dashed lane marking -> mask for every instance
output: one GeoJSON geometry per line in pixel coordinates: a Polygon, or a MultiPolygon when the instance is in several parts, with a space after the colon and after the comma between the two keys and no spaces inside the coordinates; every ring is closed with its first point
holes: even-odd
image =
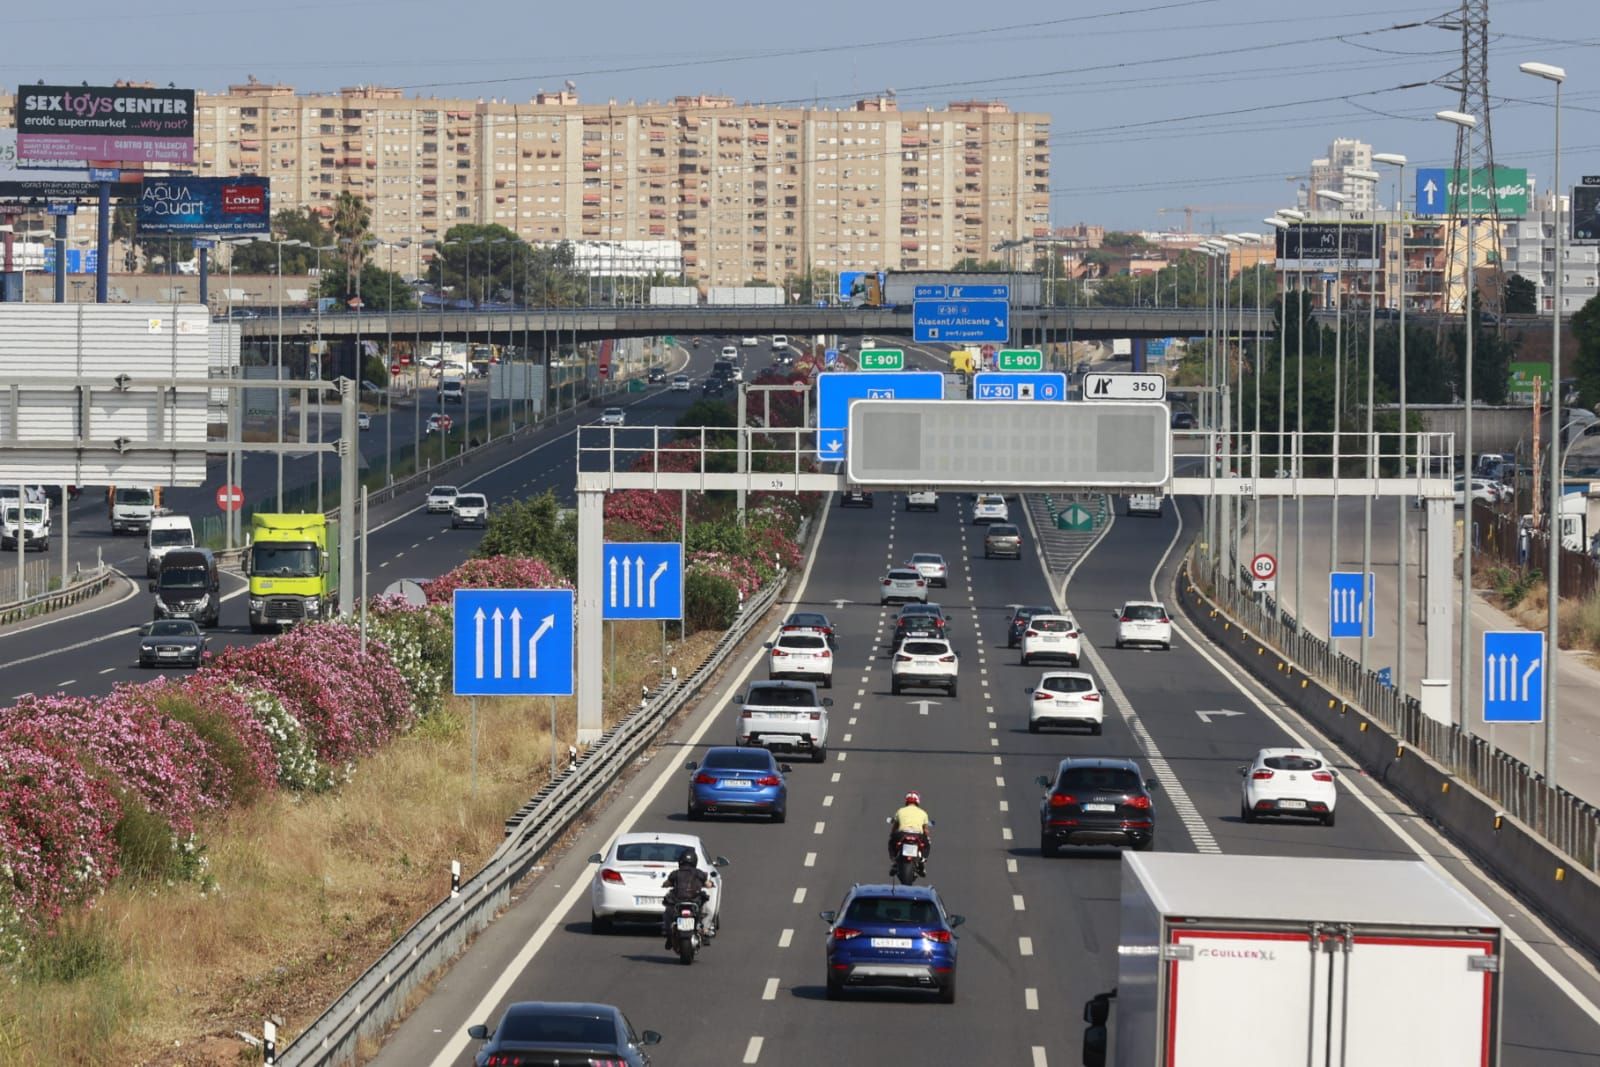
{"type": "Polygon", "coordinates": [[[844,762],[847,757],[847,753],[843,752],[839,752],[837,755],[837,762],[844,762]]]}
{"type": "Polygon", "coordinates": [[[99,674],[103,675],[115,672],[118,669],[115,667],[109,667],[103,669],[98,672],[99,674]]]}
{"type": "Polygon", "coordinates": [[[998,766],[1002,766],[1002,756],[992,756],[993,765],[998,766]]]}
{"type": "Polygon", "coordinates": [[[1005,813],[1009,811],[1009,803],[1006,799],[999,801],[999,812],[1005,813]]]}
{"type": "Polygon", "coordinates": [[[1004,788],[1006,783],[1003,776],[995,776],[995,785],[998,787],[1004,788]]]}
{"type": "Polygon", "coordinates": [[[817,853],[813,852],[807,852],[805,856],[803,865],[808,868],[814,867],[817,859],[817,853]]]}
{"type": "Polygon", "coordinates": [[[836,783],[840,781],[841,777],[841,772],[834,772],[832,775],[831,782],[836,783]]]}
{"type": "MultiPolygon", "coordinates": [[[[751,1037],[748,1042],[742,1063],[748,1065],[759,1063],[760,1055],[764,1041],[763,1037],[757,1035],[751,1037]]],[[[1037,1067],[1040,1061],[1036,1058],[1035,1063],[1037,1067]]]]}
{"type": "MultiPolygon", "coordinates": [[[[834,799],[833,795],[825,795],[822,801],[822,806],[827,807],[831,807],[834,799]]],[[[846,739],[848,740],[848,734],[846,739]]]]}
{"type": "MultiPolygon", "coordinates": [[[[1048,1067],[1048,1062],[1045,1048],[1042,1046],[1033,1046],[1031,1050],[1032,1060],[1032,1067],[1048,1067]]],[[[745,1062],[754,1062],[752,1059],[745,1062]]]]}
{"type": "Polygon", "coordinates": [[[1003,827],[1001,831],[1002,839],[1006,841],[1011,841],[1013,838],[1013,833],[1010,827],[1003,827]]]}
{"type": "Polygon", "coordinates": [[[1034,952],[1032,938],[1025,936],[1018,937],[1018,945],[1019,955],[1026,957],[1031,957],[1034,952]]]}
{"type": "Polygon", "coordinates": [[[817,821],[814,826],[814,835],[822,835],[825,831],[825,821],[817,821]]]}
{"type": "Polygon", "coordinates": [[[794,931],[792,928],[786,928],[781,932],[777,947],[784,948],[789,948],[792,942],[794,931]]]}
{"type": "Polygon", "coordinates": [[[1006,865],[1008,873],[1013,874],[1018,873],[1018,861],[1014,858],[1007,858],[1006,865]]]}
{"type": "Polygon", "coordinates": [[[1038,994],[1035,988],[1029,987],[1024,990],[1025,1009],[1029,1011],[1035,1011],[1039,1010],[1038,994]]]}
{"type": "Polygon", "coordinates": [[[804,903],[807,893],[806,887],[798,887],[794,894],[793,903],[797,905],[804,903]]]}
{"type": "Polygon", "coordinates": [[[1013,894],[1012,899],[1013,911],[1026,911],[1024,898],[1021,894],[1013,894]]]}

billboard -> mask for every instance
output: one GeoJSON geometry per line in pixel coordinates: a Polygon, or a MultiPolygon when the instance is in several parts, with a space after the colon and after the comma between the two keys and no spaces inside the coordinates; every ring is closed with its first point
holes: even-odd
{"type": "Polygon", "coordinates": [[[1592,185],[1586,176],[1584,184],[1573,188],[1571,203],[1573,222],[1572,236],[1575,240],[1592,241],[1600,241],[1600,177],[1592,185]]]}
{"type": "MultiPolygon", "coordinates": [[[[50,161],[58,164],[54,167],[36,165],[45,161],[34,161],[35,165],[25,168],[19,165],[16,130],[0,128],[0,199],[55,199],[72,200],[98,196],[98,185],[90,180],[86,171],[78,163],[50,161]]],[[[136,195],[137,184],[117,182],[113,185],[112,194],[119,197],[136,195]]]]}
{"type": "Polygon", "coordinates": [[[1551,364],[1547,362],[1522,362],[1510,362],[1509,367],[1507,399],[1512,403],[1531,404],[1534,398],[1536,380],[1538,381],[1540,394],[1548,396],[1551,379],[1551,364]]]}
{"type": "Polygon", "coordinates": [[[1343,271],[1381,269],[1384,226],[1367,223],[1304,223],[1276,231],[1276,266],[1279,271],[1307,270],[1311,271],[1334,270],[1341,260],[1343,271]]]}
{"type": "Polygon", "coordinates": [[[270,199],[269,178],[245,176],[236,178],[146,178],[140,191],[137,209],[137,229],[141,236],[162,236],[208,234],[264,234],[270,231],[270,199]]]}
{"type": "Polygon", "coordinates": [[[194,92],[190,90],[130,87],[21,85],[16,98],[16,124],[20,160],[70,161],[80,163],[100,160],[151,163],[188,163],[194,160],[194,92]]]}
{"type": "Polygon", "coordinates": [[[1493,208],[1499,216],[1521,217],[1527,215],[1530,209],[1527,169],[1495,166],[1491,183],[1488,168],[1473,169],[1470,194],[1467,183],[1463,181],[1464,170],[1437,168],[1419,168],[1416,175],[1415,210],[1418,215],[1465,215],[1469,207],[1482,216],[1493,208]]]}

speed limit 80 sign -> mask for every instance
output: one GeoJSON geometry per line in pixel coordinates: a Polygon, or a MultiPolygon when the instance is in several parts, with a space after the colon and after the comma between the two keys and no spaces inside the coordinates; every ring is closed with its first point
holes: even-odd
{"type": "Polygon", "coordinates": [[[1270,581],[1276,577],[1277,563],[1275,557],[1266,553],[1260,553],[1253,557],[1251,564],[1251,573],[1254,578],[1261,581],[1270,581]]]}

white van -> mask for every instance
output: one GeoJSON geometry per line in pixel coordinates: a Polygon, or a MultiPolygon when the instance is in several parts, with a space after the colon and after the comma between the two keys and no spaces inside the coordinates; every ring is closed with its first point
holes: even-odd
{"type": "Polygon", "coordinates": [[[1163,494],[1159,493],[1137,493],[1129,495],[1127,503],[1127,515],[1146,515],[1158,517],[1162,514],[1163,494]]]}
{"type": "Polygon", "coordinates": [[[165,515],[152,517],[147,533],[146,556],[148,576],[153,577],[158,574],[162,558],[171,550],[192,548],[196,545],[194,533],[190,518],[184,515],[165,515]]]}
{"type": "Polygon", "coordinates": [[[463,383],[460,379],[448,378],[440,382],[439,395],[441,403],[462,403],[464,399],[464,388],[463,383]]]}

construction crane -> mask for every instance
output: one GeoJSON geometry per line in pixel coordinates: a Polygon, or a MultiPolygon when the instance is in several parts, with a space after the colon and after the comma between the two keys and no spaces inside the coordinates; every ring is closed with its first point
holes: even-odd
{"type": "Polygon", "coordinates": [[[1184,234],[1194,234],[1193,221],[1195,212],[1214,212],[1219,211],[1236,212],[1254,212],[1271,209],[1271,205],[1259,203],[1241,204],[1207,204],[1162,208],[1157,210],[1158,216],[1175,213],[1181,211],[1184,215],[1184,234]]]}

